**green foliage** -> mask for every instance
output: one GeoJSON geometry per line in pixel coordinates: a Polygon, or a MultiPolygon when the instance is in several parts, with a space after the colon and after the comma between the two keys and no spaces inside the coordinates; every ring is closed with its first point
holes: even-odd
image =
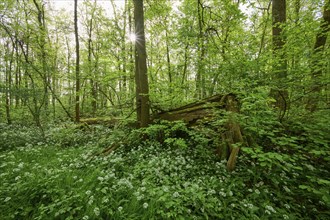
{"type": "Polygon", "coordinates": [[[101,147],[106,147],[115,142],[122,140],[125,135],[122,130],[111,130],[102,126],[77,125],[72,123],[67,123],[60,126],[50,125],[42,130],[33,126],[27,127],[25,126],[0,124],[0,137],[2,141],[0,143],[0,151],[13,150],[19,147],[29,147],[39,145],[47,145],[59,147],[78,147],[97,143],[96,146],[101,147]]]}
{"type": "MultiPolygon", "coordinates": [[[[74,147],[83,146],[87,144],[93,144],[97,142],[97,146],[105,147],[110,144],[109,137],[112,138],[110,129],[105,128],[101,126],[94,126],[92,127],[86,124],[82,124],[78,125],[72,123],[68,123],[63,126],[52,126],[45,132],[46,142],[47,144],[56,146],[65,147],[74,147]]],[[[120,138],[119,133],[114,134],[118,134],[118,138],[120,138]]]]}
{"type": "MultiPolygon", "coordinates": [[[[90,126],[84,130],[69,124],[60,128],[50,128],[45,131],[46,140],[37,144],[31,139],[19,146],[21,142],[13,143],[15,147],[1,152],[0,210],[6,210],[0,213],[1,219],[167,219],[326,219],[329,215],[329,170],[321,155],[309,154],[309,148],[299,147],[304,143],[305,147],[315,139],[298,139],[286,129],[282,128],[275,121],[263,125],[264,131],[260,132],[252,127],[273,114],[269,113],[254,114],[255,107],[268,109],[267,105],[247,98],[243,104],[245,108],[243,118],[245,122],[245,135],[254,135],[254,145],[243,148],[236,170],[231,173],[226,172],[226,161],[220,161],[210,148],[212,134],[205,126],[189,130],[183,122],[169,122],[163,121],[146,128],[130,131],[123,129],[111,130],[101,126],[90,126]],[[124,146],[107,155],[94,155],[112,143],[120,143],[124,146]],[[276,135],[267,135],[267,131],[276,130],[276,135]],[[75,138],[77,144],[71,142],[69,138],[75,138]]],[[[15,128],[3,125],[3,129],[12,134],[15,128]]],[[[316,150],[325,148],[324,143],[314,142],[320,146],[316,150]]]]}
{"type": "MultiPolygon", "coordinates": [[[[300,108],[296,109],[294,105],[290,110],[289,115],[284,122],[279,123],[277,119],[276,112],[272,105],[272,100],[268,98],[267,89],[263,88],[259,88],[254,92],[247,95],[242,99],[242,113],[241,124],[244,130],[244,134],[250,146],[242,148],[244,158],[251,161],[247,163],[253,165],[249,172],[253,176],[253,182],[261,178],[276,190],[272,192],[276,195],[276,201],[281,202],[289,195],[292,202],[290,204],[292,210],[300,207],[292,207],[292,203],[299,201],[302,207],[301,216],[311,215],[319,209],[318,219],[326,219],[329,214],[329,197],[330,193],[328,176],[330,171],[327,164],[329,160],[329,128],[328,124],[329,116],[328,111],[306,114],[305,110],[300,108]],[[280,193],[281,188],[286,193],[280,193]],[[307,209],[312,210],[312,212],[307,211],[307,209]]],[[[291,215],[290,218],[297,217],[291,215]]]]}
{"type": "Polygon", "coordinates": [[[194,135],[193,134],[192,131],[187,128],[184,122],[180,121],[173,122],[165,121],[160,121],[160,122],[149,126],[149,127],[136,130],[132,131],[132,133],[128,137],[128,141],[130,147],[134,146],[154,144],[160,145],[164,143],[169,147],[178,148],[184,148],[188,147],[187,140],[194,135]]]}
{"type": "Polygon", "coordinates": [[[0,152],[3,151],[8,150],[12,150],[18,147],[27,146],[33,146],[43,144],[44,140],[44,139],[39,129],[32,126],[31,127],[16,125],[11,125],[9,126],[5,124],[0,124],[0,152]]]}

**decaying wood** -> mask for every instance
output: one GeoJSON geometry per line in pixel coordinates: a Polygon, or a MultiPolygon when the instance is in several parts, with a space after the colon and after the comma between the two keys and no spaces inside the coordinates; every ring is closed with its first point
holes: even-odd
{"type": "Polygon", "coordinates": [[[159,113],[153,116],[153,119],[159,119],[172,121],[181,120],[190,125],[195,125],[198,121],[209,122],[215,119],[215,110],[222,109],[232,113],[232,114],[229,114],[229,119],[225,126],[225,132],[219,135],[225,143],[225,146],[219,146],[218,152],[227,158],[227,169],[230,171],[234,170],[237,160],[237,158],[240,148],[239,146],[243,143],[243,138],[240,126],[238,122],[234,120],[233,114],[240,113],[239,112],[239,104],[237,99],[234,94],[229,94],[225,95],[216,95],[202,100],[197,102],[193,103],[174,109],[164,112],[159,113]]]}
{"type": "Polygon", "coordinates": [[[161,112],[155,115],[153,115],[153,119],[159,119],[171,121],[181,120],[190,125],[194,125],[198,120],[202,119],[213,118],[215,109],[225,109],[226,101],[227,97],[236,97],[232,93],[227,95],[216,95],[181,107],[169,110],[170,111],[161,112]]]}
{"type": "MultiPolygon", "coordinates": [[[[229,115],[229,119],[226,125],[226,141],[229,145],[230,149],[230,152],[229,157],[227,161],[227,169],[230,171],[234,170],[236,164],[238,153],[240,149],[239,145],[240,145],[244,142],[240,126],[238,122],[234,119],[232,115],[229,115]]],[[[226,110],[233,113],[239,113],[239,109],[238,102],[233,96],[228,96],[226,100],[226,110]]]]}

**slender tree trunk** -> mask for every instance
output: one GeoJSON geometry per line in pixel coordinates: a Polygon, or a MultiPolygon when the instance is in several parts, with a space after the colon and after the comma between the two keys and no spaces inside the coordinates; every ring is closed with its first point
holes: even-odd
{"type": "Polygon", "coordinates": [[[97,104],[96,100],[97,101],[95,84],[94,79],[94,73],[92,63],[92,55],[93,51],[92,42],[93,21],[93,14],[90,20],[89,19],[88,34],[88,66],[90,77],[90,82],[92,99],[91,101],[92,111],[92,115],[94,118],[96,114],[97,104]]]}
{"type": "Polygon", "coordinates": [[[80,120],[80,64],[79,43],[78,27],[78,23],[77,10],[78,0],[75,0],[74,3],[74,27],[75,33],[76,51],[76,67],[75,71],[76,75],[76,86],[75,105],[75,121],[78,123],[80,120]]]}
{"type": "Polygon", "coordinates": [[[53,61],[51,75],[51,82],[49,82],[49,84],[52,88],[52,97],[51,102],[52,100],[52,106],[53,110],[52,112],[54,120],[56,119],[56,99],[54,93],[55,95],[57,91],[61,92],[61,89],[59,83],[58,84],[59,79],[57,78],[58,68],[58,55],[59,47],[57,46],[59,43],[59,39],[58,32],[56,32],[56,37],[55,44],[56,46],[54,47],[55,51],[55,55],[53,61]]]}
{"type": "Polygon", "coordinates": [[[189,42],[187,42],[185,47],[184,54],[184,59],[183,72],[181,82],[182,85],[185,85],[183,84],[187,81],[187,77],[188,61],[188,54],[189,42]]]}
{"type": "Polygon", "coordinates": [[[264,25],[261,38],[260,45],[257,57],[257,59],[258,61],[261,56],[262,52],[265,46],[265,39],[267,31],[268,21],[270,17],[270,11],[271,1],[270,1],[266,10],[265,11],[267,12],[262,12],[267,14],[266,18],[264,22],[264,25]]]}
{"type": "Polygon", "coordinates": [[[169,44],[168,33],[167,28],[165,34],[166,34],[165,38],[166,36],[166,50],[167,64],[168,74],[170,86],[171,88],[172,78],[171,64],[170,55],[169,44]]]}
{"type": "Polygon", "coordinates": [[[198,6],[197,4],[198,14],[198,26],[199,30],[198,39],[198,55],[196,79],[196,97],[199,98],[203,98],[204,92],[204,87],[203,83],[204,79],[203,79],[205,72],[204,74],[205,68],[204,70],[205,64],[204,66],[205,52],[205,45],[204,40],[205,40],[203,28],[204,24],[203,18],[204,14],[203,10],[204,10],[201,0],[198,0],[198,6]]]}
{"type": "Polygon", "coordinates": [[[10,108],[11,110],[11,91],[12,81],[11,77],[13,58],[13,51],[10,55],[10,52],[9,43],[7,43],[6,48],[5,59],[6,57],[5,66],[5,77],[6,87],[5,98],[5,102],[6,114],[7,124],[12,124],[11,116],[10,112],[11,114],[10,108]]]}
{"type": "Polygon", "coordinates": [[[70,91],[68,95],[69,95],[68,100],[68,105],[71,106],[72,106],[73,103],[72,102],[73,96],[72,98],[73,94],[73,89],[71,87],[71,78],[70,80],[71,72],[71,56],[70,45],[68,37],[66,37],[65,40],[66,40],[67,52],[67,66],[66,64],[67,70],[68,86],[69,89],[70,87],[70,91]]]}
{"type": "Polygon", "coordinates": [[[136,39],[135,43],[136,53],[136,71],[135,75],[136,79],[136,96],[138,121],[141,127],[145,127],[148,126],[150,118],[149,90],[147,70],[146,57],[145,32],[144,29],[144,17],[143,0],[134,0],[134,11],[135,27],[136,39]]]}
{"type": "MultiPolygon", "coordinates": [[[[128,56],[129,62],[129,69],[130,75],[129,88],[129,92],[130,94],[134,94],[134,85],[136,85],[137,84],[133,82],[133,79],[135,79],[135,74],[134,69],[135,61],[133,57],[135,55],[135,51],[133,47],[133,44],[130,44],[129,49],[129,58],[128,56]]],[[[128,17],[129,29],[129,33],[131,34],[133,33],[132,20],[132,8],[130,0],[128,3],[128,17]]],[[[131,99],[132,101],[131,105],[133,109],[134,107],[134,103],[133,99],[131,99]]]]}
{"type": "Polygon", "coordinates": [[[44,107],[45,105],[46,114],[48,114],[49,99],[48,90],[48,85],[50,81],[49,76],[47,65],[46,48],[46,33],[45,20],[44,15],[45,17],[44,9],[44,5],[40,5],[35,1],[37,0],[33,0],[35,6],[37,10],[37,18],[39,27],[39,31],[40,33],[38,38],[38,43],[40,47],[40,51],[42,66],[42,71],[44,83],[44,88],[45,102],[44,107]]]}
{"type": "Polygon", "coordinates": [[[183,86],[186,84],[188,88],[185,88],[185,97],[188,98],[189,94],[188,96],[189,84],[187,83],[188,75],[188,70],[187,72],[188,67],[188,63],[189,57],[188,53],[189,47],[189,42],[186,42],[186,44],[184,52],[184,60],[183,73],[181,83],[182,87],[183,86]]]}
{"type": "MultiPolygon", "coordinates": [[[[127,18],[126,14],[124,14],[123,23],[123,27],[122,34],[121,39],[122,37],[122,44],[121,48],[122,52],[122,69],[123,77],[122,82],[121,99],[125,100],[126,102],[127,92],[127,57],[126,42],[127,32],[126,34],[127,26],[127,18]]],[[[125,10],[127,10],[127,0],[125,0],[125,10]]]]}
{"type": "MultiPolygon", "coordinates": [[[[15,33],[15,60],[16,67],[15,74],[15,88],[17,92],[20,88],[21,70],[20,61],[20,57],[17,37],[17,33],[15,33]]],[[[15,107],[18,108],[20,104],[20,98],[18,94],[16,92],[15,99],[15,107]]]]}

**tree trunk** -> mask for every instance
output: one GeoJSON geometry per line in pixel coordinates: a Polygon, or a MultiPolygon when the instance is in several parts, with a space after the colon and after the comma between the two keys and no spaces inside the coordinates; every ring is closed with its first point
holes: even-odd
{"type": "Polygon", "coordinates": [[[48,85],[50,82],[48,70],[47,66],[46,45],[46,34],[45,19],[44,15],[45,15],[44,9],[44,5],[40,5],[35,1],[37,0],[33,0],[35,6],[37,10],[37,17],[39,28],[38,42],[40,47],[40,51],[42,66],[42,75],[44,83],[44,90],[45,102],[44,104],[46,113],[48,116],[49,98],[48,85]]]}
{"type": "Polygon", "coordinates": [[[275,70],[276,76],[278,73],[278,78],[286,78],[287,74],[287,63],[285,55],[283,48],[285,44],[285,38],[283,35],[283,27],[281,27],[285,24],[286,20],[286,0],[273,0],[272,11],[273,15],[273,24],[272,28],[273,40],[273,49],[274,57],[278,59],[279,60],[275,60],[276,64],[275,65],[275,70]]]}
{"type": "Polygon", "coordinates": [[[5,80],[6,86],[5,91],[5,100],[6,114],[7,124],[12,124],[11,116],[10,112],[11,114],[10,108],[11,110],[11,91],[12,81],[11,76],[13,59],[13,55],[14,51],[10,52],[9,43],[6,44],[5,60],[6,58],[5,65],[5,80]]]}
{"type": "Polygon", "coordinates": [[[326,0],[324,7],[323,18],[322,22],[320,26],[320,30],[317,34],[316,39],[314,46],[314,51],[312,63],[312,80],[313,78],[312,92],[310,96],[308,98],[307,109],[308,109],[313,112],[317,109],[318,104],[319,100],[319,96],[322,88],[320,77],[322,76],[322,69],[323,61],[321,61],[325,59],[321,59],[324,48],[326,44],[327,36],[330,30],[330,0],[326,0]]]}
{"type": "Polygon", "coordinates": [[[90,82],[92,99],[91,100],[92,112],[92,116],[95,117],[97,108],[97,97],[95,78],[95,68],[93,68],[92,61],[93,48],[92,43],[93,26],[94,12],[93,10],[90,20],[89,19],[87,27],[88,31],[88,46],[87,44],[88,50],[88,69],[90,76],[90,82]]]}
{"type": "Polygon", "coordinates": [[[146,57],[145,33],[144,28],[144,17],[143,0],[134,0],[134,9],[135,29],[136,39],[135,43],[136,53],[136,60],[135,64],[136,66],[135,70],[136,86],[136,97],[138,121],[141,127],[146,127],[149,123],[150,118],[149,90],[147,70],[146,57]]]}
{"type": "Polygon", "coordinates": [[[203,3],[199,0],[198,1],[197,9],[198,11],[198,26],[199,30],[198,39],[198,59],[197,63],[196,84],[196,96],[198,99],[203,98],[205,94],[204,87],[205,87],[204,82],[204,76],[205,66],[204,62],[205,58],[205,45],[204,40],[205,40],[203,28],[204,26],[204,12],[203,3]]]}
{"type": "Polygon", "coordinates": [[[288,107],[288,92],[285,83],[287,75],[287,64],[286,55],[284,49],[284,47],[286,40],[283,34],[283,26],[286,22],[286,0],[273,0],[272,5],[272,26],[273,48],[273,71],[275,74],[274,79],[275,77],[276,87],[278,88],[273,88],[270,95],[276,100],[275,106],[280,110],[279,119],[282,120],[285,114],[288,107]]]}
{"type": "Polygon", "coordinates": [[[80,63],[79,46],[79,42],[78,27],[77,8],[78,0],[75,0],[74,3],[74,27],[75,33],[76,51],[76,71],[75,69],[76,77],[76,86],[75,111],[75,121],[78,123],[80,120],[80,66],[79,61],[80,63]]]}
{"type": "MultiPolygon", "coordinates": [[[[129,92],[130,94],[134,94],[134,89],[135,89],[134,85],[138,85],[132,81],[135,79],[134,74],[134,59],[133,57],[135,53],[135,51],[133,47],[133,44],[130,44],[129,47],[129,54],[128,59],[130,76],[129,85],[129,92]]],[[[128,15],[129,33],[131,34],[133,33],[132,20],[132,8],[131,1],[128,1],[128,7],[127,11],[128,15]]],[[[131,99],[132,100],[131,105],[133,109],[134,107],[134,101],[135,100],[131,99]]]]}

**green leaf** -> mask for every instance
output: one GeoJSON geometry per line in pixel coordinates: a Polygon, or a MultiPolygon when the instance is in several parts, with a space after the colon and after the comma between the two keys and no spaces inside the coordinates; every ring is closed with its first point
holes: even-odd
{"type": "Polygon", "coordinates": [[[323,195],[322,198],[324,202],[325,200],[325,203],[329,205],[330,203],[330,199],[329,195],[323,195]]]}
{"type": "Polygon", "coordinates": [[[311,187],[304,185],[303,185],[299,185],[299,188],[302,189],[307,189],[311,187]]]}
{"type": "Polygon", "coordinates": [[[318,181],[317,179],[317,183],[323,185],[330,185],[330,181],[328,180],[323,179],[319,179],[318,181]]]}

